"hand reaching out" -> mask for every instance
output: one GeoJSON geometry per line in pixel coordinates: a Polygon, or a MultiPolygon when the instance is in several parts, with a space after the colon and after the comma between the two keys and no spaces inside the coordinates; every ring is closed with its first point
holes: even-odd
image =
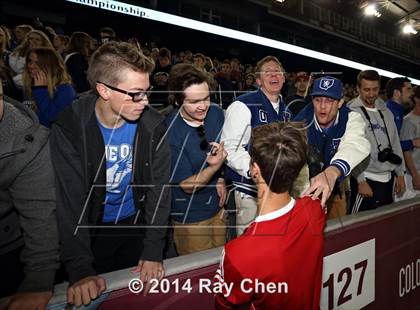
{"type": "Polygon", "coordinates": [[[305,191],[302,195],[303,196],[312,194],[312,199],[321,198],[321,204],[324,208],[327,201],[331,194],[337,179],[341,173],[336,167],[330,166],[322,172],[314,177],[310,181],[310,185],[309,189],[305,191]]]}

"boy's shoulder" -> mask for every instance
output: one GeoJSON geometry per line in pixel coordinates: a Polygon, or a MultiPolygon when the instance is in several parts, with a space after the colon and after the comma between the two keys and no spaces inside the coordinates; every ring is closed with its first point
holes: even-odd
{"type": "Polygon", "coordinates": [[[322,233],[324,229],[325,225],[326,219],[325,209],[321,205],[321,201],[318,199],[313,200],[311,196],[304,196],[296,199],[295,212],[301,214],[301,221],[309,223],[309,227],[315,234],[322,233]]]}
{"type": "Polygon", "coordinates": [[[302,198],[297,198],[293,209],[283,215],[271,220],[259,222],[253,222],[247,229],[243,235],[227,243],[224,250],[224,260],[241,272],[248,274],[253,273],[249,266],[258,266],[264,261],[272,259],[273,255],[279,258],[289,253],[290,244],[300,243],[301,241],[305,244],[312,242],[312,238],[318,239],[323,237],[323,232],[325,227],[326,215],[322,208],[319,200],[314,200],[310,197],[304,197],[302,198]]]}
{"type": "Polygon", "coordinates": [[[243,253],[243,249],[246,248],[251,249],[252,245],[263,240],[264,236],[269,236],[282,235],[283,228],[278,225],[278,221],[284,221],[287,225],[292,224],[293,221],[303,224],[308,223],[310,229],[316,234],[322,234],[325,226],[326,216],[319,199],[313,200],[309,195],[301,198],[296,198],[294,207],[287,213],[273,220],[251,223],[243,235],[227,243],[225,247],[226,252],[232,253],[239,252],[243,253]],[[273,235],[270,235],[270,230],[273,235]]]}

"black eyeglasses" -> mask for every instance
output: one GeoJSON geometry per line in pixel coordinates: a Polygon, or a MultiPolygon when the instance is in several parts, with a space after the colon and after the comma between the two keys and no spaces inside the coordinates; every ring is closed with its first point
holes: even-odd
{"type": "Polygon", "coordinates": [[[96,82],[104,85],[110,89],[127,95],[131,97],[133,102],[138,102],[142,101],[145,97],[150,97],[153,87],[154,86],[150,86],[146,91],[135,92],[131,92],[124,90],[118,88],[99,81],[96,82]]]}
{"type": "Polygon", "coordinates": [[[208,149],[209,145],[209,144],[206,138],[205,134],[205,130],[203,125],[200,125],[197,129],[198,136],[200,137],[200,149],[204,151],[208,149]]]}

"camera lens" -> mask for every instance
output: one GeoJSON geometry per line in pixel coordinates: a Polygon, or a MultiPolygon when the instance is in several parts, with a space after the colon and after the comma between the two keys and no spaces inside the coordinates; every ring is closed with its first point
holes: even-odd
{"type": "Polygon", "coordinates": [[[399,165],[402,163],[402,158],[395,154],[396,153],[391,152],[388,157],[388,161],[392,163],[392,164],[399,165]]]}
{"type": "Polygon", "coordinates": [[[387,161],[391,163],[396,165],[400,165],[402,162],[402,161],[401,157],[400,157],[393,152],[391,148],[386,148],[378,153],[378,160],[381,162],[385,162],[387,161]]]}

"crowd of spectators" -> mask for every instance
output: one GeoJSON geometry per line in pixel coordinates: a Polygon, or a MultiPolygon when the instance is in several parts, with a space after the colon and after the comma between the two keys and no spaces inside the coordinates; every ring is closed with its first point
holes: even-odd
{"type": "MultiPolygon", "coordinates": [[[[72,80],[72,84],[77,94],[90,89],[86,77],[89,58],[95,49],[101,44],[112,41],[122,41],[111,27],[104,27],[100,29],[98,35],[91,35],[85,32],[75,32],[70,34],[57,33],[50,27],[45,27],[39,22],[35,25],[17,25],[12,29],[1,25],[0,32],[0,45],[1,65],[6,68],[13,79],[13,83],[8,82],[6,92],[20,101],[30,100],[23,90],[22,74],[29,49],[40,47],[54,48],[64,61],[66,69],[72,80]]],[[[154,87],[152,104],[158,108],[163,108],[168,105],[165,92],[168,84],[168,76],[173,65],[180,63],[190,64],[207,74],[212,93],[212,101],[221,105],[225,110],[236,97],[245,92],[256,90],[258,86],[256,81],[255,68],[256,63],[245,63],[236,57],[228,57],[221,59],[199,52],[194,53],[190,50],[182,50],[172,51],[165,47],[159,47],[153,42],[140,42],[135,38],[128,38],[126,41],[138,47],[144,55],[149,56],[154,60],[156,65],[151,77],[151,81],[154,87]]],[[[306,96],[313,80],[316,76],[304,71],[286,73],[286,81],[282,91],[282,96],[294,100],[293,96],[306,96]],[[299,83],[303,80],[308,81],[309,83],[299,83]]],[[[357,90],[355,85],[347,83],[344,86],[344,97],[346,102],[357,96],[357,90]]]]}

